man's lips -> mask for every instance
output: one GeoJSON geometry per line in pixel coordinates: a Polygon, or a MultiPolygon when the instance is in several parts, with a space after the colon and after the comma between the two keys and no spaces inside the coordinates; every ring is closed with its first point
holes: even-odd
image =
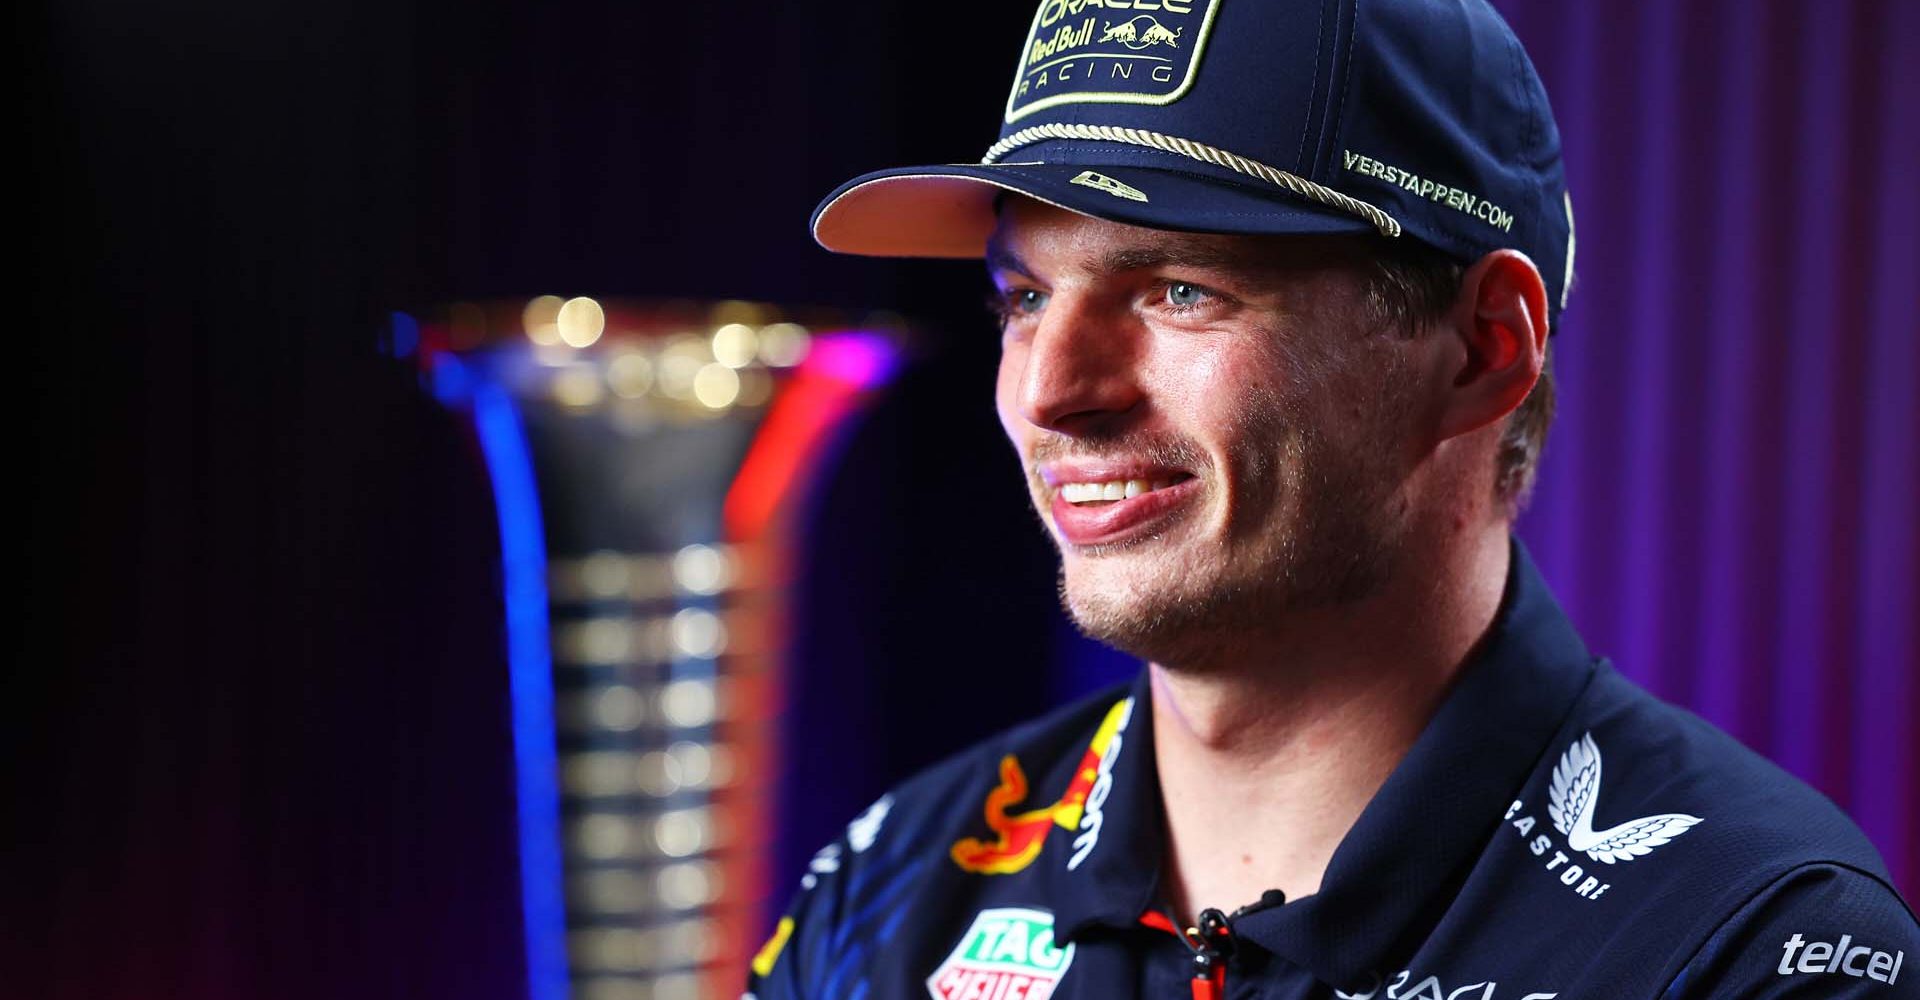
{"type": "Polygon", "coordinates": [[[1121,459],[1090,459],[1078,458],[1043,462],[1038,467],[1039,476],[1048,487],[1056,489],[1066,483],[1107,483],[1137,481],[1148,483],[1159,482],[1165,483],[1193,477],[1190,472],[1181,467],[1148,461],[1121,459]]]}
{"type": "Polygon", "coordinates": [[[1050,511],[1055,528],[1068,545],[1081,546],[1115,543],[1153,531],[1198,496],[1200,482],[1185,471],[1115,464],[1074,468],[1052,467],[1042,469],[1042,478],[1049,485],[1050,511]]]}

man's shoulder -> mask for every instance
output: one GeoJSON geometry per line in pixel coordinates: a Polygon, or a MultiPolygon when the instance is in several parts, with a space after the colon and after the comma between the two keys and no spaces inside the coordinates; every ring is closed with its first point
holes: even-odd
{"type": "Polygon", "coordinates": [[[1634,837],[1663,836],[1653,823],[1637,832],[1623,822],[1672,816],[1663,829],[1677,845],[1683,830],[1689,841],[1690,867],[1718,880],[1738,874],[1749,885],[1809,863],[1833,863],[1888,880],[1883,860],[1855,823],[1829,798],[1705,719],[1656,697],[1610,668],[1603,668],[1566,731],[1564,745],[1555,748],[1549,802],[1566,810],[1586,806],[1594,832],[1618,831],[1620,842],[1612,847],[1614,861],[1628,861],[1651,852],[1651,843],[1634,837]]]}
{"type": "Polygon", "coordinates": [[[1688,988],[1773,974],[1760,966],[1777,960],[1791,931],[1863,935],[1903,946],[1913,939],[1913,916],[1893,886],[1882,859],[1855,823],[1827,797],[1701,717],[1654,696],[1607,666],[1602,668],[1542,762],[1529,789],[1541,800],[1541,830],[1555,841],[1547,857],[1565,852],[1561,875],[1577,864],[1601,880],[1591,914],[1599,928],[1665,929],[1643,940],[1646,967],[1662,969],[1671,996],[1692,996],[1688,988]]]}
{"type": "MultiPolygon", "coordinates": [[[[1897,893],[1877,852],[1855,824],[1828,798],[1705,720],[1661,700],[1603,663],[1564,719],[1509,808],[1464,913],[1493,901],[1504,911],[1501,934],[1540,942],[1545,980],[1580,981],[1599,991],[1592,995],[1698,997],[1751,994],[1716,990],[1735,981],[1757,989],[1785,976],[1773,971],[1793,933],[1835,944],[1848,933],[1895,958],[1915,937],[1913,917],[1897,893]]],[[[1807,989],[1835,985],[1809,977],[1807,989]]]]}
{"type": "Polygon", "coordinates": [[[1718,924],[1669,981],[1662,1000],[1705,1000],[1719,996],[1803,995],[1870,1000],[1911,995],[1911,973],[1900,988],[1906,960],[1920,956],[1920,924],[1896,892],[1873,874],[1839,864],[1812,862],[1793,867],[1742,901],[1740,907],[1718,924]]]}

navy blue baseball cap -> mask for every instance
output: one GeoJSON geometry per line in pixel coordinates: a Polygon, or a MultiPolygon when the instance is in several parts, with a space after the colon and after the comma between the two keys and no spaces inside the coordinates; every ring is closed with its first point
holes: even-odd
{"type": "Polygon", "coordinates": [[[1508,25],[1484,0],[1042,0],[1032,22],[1004,108],[1000,135],[978,162],[889,169],[860,176],[834,190],[813,212],[813,237],[829,250],[865,255],[962,258],[983,256],[1000,193],[1013,192],[1089,216],[1151,228],[1227,234],[1319,234],[1375,232],[1390,238],[1412,237],[1467,263],[1497,248],[1516,248],[1539,267],[1551,301],[1563,305],[1572,274],[1573,225],[1557,127],[1535,69],[1508,25]]]}

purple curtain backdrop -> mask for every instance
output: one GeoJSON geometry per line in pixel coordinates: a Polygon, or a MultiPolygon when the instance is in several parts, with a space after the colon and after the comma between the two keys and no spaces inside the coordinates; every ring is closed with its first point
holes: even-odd
{"type": "Polygon", "coordinates": [[[1562,405],[1522,534],[1592,647],[1660,696],[1694,710],[1828,794],[1867,829],[1910,899],[1920,887],[1920,664],[1914,620],[1920,615],[1916,395],[1920,390],[1920,125],[1910,100],[1920,89],[1920,3],[1814,0],[1586,3],[1498,0],[1544,77],[1562,128],[1578,233],[1576,290],[1553,350],[1562,405]]]}

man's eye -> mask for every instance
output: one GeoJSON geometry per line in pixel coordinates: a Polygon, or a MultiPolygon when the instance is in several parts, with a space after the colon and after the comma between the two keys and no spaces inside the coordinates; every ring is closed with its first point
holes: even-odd
{"type": "Polygon", "coordinates": [[[989,306],[1003,321],[1036,313],[1044,307],[1048,299],[1047,293],[1029,288],[1015,288],[1001,291],[990,296],[989,306]]]}
{"type": "Polygon", "coordinates": [[[1181,282],[1174,282],[1167,286],[1165,296],[1167,304],[1182,308],[1199,305],[1206,298],[1207,293],[1197,285],[1181,282]]]}

